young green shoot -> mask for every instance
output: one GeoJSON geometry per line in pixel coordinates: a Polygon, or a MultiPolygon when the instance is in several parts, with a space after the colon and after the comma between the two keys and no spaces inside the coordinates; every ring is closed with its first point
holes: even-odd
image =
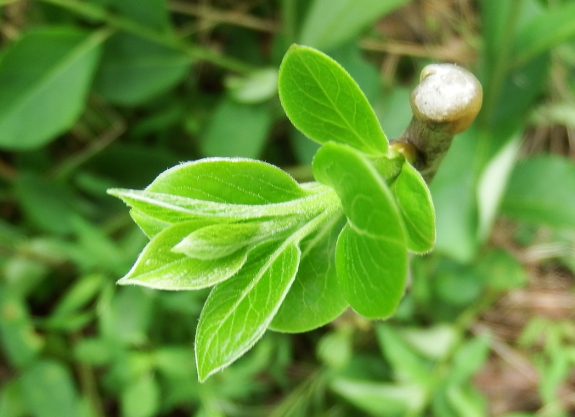
{"type": "Polygon", "coordinates": [[[150,240],[133,267],[118,283],[140,285],[163,290],[191,290],[213,287],[204,305],[196,333],[195,351],[200,382],[231,364],[252,347],[268,329],[287,333],[305,332],[329,323],[349,307],[369,319],[385,319],[395,312],[405,292],[409,253],[427,253],[435,243],[435,213],[427,183],[433,176],[454,135],[466,129],[473,120],[481,105],[481,86],[468,71],[453,65],[430,65],[423,70],[421,84],[412,92],[411,103],[415,117],[402,136],[389,144],[368,101],[354,80],[338,63],[315,49],[294,45],[286,53],[279,71],[279,96],[286,114],[296,128],[321,145],[313,161],[313,172],[316,182],[300,184],[280,169],[260,161],[238,158],[211,158],[181,164],[162,173],[144,190],[112,189],[108,192],[130,205],[132,217],[150,240]]]}

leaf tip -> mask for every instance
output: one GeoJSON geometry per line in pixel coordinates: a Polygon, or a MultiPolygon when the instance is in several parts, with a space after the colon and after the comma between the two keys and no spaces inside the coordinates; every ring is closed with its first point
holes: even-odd
{"type": "Polygon", "coordinates": [[[125,276],[116,281],[116,285],[122,285],[120,286],[130,285],[134,285],[134,282],[127,276],[125,276]]]}
{"type": "Polygon", "coordinates": [[[107,194],[121,199],[125,193],[126,190],[119,188],[110,188],[106,190],[106,192],[107,194]]]}
{"type": "Polygon", "coordinates": [[[203,384],[208,378],[225,367],[225,366],[214,367],[210,367],[207,361],[202,360],[198,351],[198,345],[196,341],[195,348],[195,354],[196,366],[198,377],[198,381],[203,384]]]}

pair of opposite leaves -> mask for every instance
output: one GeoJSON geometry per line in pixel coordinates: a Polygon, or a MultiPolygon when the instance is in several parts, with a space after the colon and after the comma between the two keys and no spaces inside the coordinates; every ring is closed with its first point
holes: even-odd
{"type": "Polygon", "coordinates": [[[152,239],[132,269],[120,282],[166,289],[198,289],[215,285],[203,309],[196,337],[196,353],[201,380],[238,358],[260,338],[268,327],[282,331],[306,331],[332,321],[348,304],[367,318],[384,318],[393,313],[402,297],[405,285],[408,249],[419,253],[431,250],[435,237],[434,213],[428,189],[418,172],[406,161],[392,178],[384,178],[385,165],[396,166],[399,155],[388,153],[388,143],[367,100],[353,79],[334,61],[314,49],[294,45],[287,53],[280,68],[279,89],[282,105],[293,124],[310,138],[323,144],[314,158],[313,169],[317,183],[299,184],[281,170],[262,162],[242,159],[213,158],[180,165],[165,172],[143,191],[110,190],[131,206],[133,218],[152,239]]]}

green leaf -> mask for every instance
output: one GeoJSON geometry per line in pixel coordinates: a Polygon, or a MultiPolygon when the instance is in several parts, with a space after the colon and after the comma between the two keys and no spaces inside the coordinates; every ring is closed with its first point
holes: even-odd
{"type": "MultiPolygon", "coordinates": [[[[159,172],[162,172],[180,163],[182,159],[162,147],[152,147],[143,140],[136,140],[136,137],[130,135],[130,142],[142,142],[139,144],[130,144],[121,142],[117,142],[112,146],[107,148],[90,159],[85,165],[90,174],[106,179],[113,179],[116,183],[128,188],[143,188],[150,184],[157,176],[159,172]]],[[[80,172],[78,177],[82,177],[80,172]]]]}
{"type": "Polygon", "coordinates": [[[419,386],[424,387],[429,391],[435,382],[432,373],[432,363],[416,353],[401,336],[398,331],[388,324],[381,324],[376,327],[376,333],[378,341],[384,355],[394,370],[395,379],[401,382],[408,383],[413,383],[419,386]]]}
{"type": "MultiPolygon", "coordinates": [[[[133,286],[121,288],[116,291],[113,297],[106,297],[109,293],[99,300],[101,308],[98,314],[100,333],[105,340],[117,344],[124,345],[141,345],[150,342],[150,327],[152,319],[156,317],[154,308],[157,295],[146,288],[133,286]]],[[[152,360],[149,356],[142,357],[148,362],[152,360]]],[[[133,355],[138,355],[138,352],[134,352],[133,355]]]]}
{"type": "Polygon", "coordinates": [[[294,282],[270,326],[271,330],[293,333],[306,332],[327,324],[341,314],[348,304],[342,292],[337,278],[335,262],[335,249],[338,235],[345,224],[345,218],[340,215],[332,218],[315,232],[302,241],[301,246],[302,254],[299,268],[294,282]]]}
{"type": "Polygon", "coordinates": [[[176,224],[165,229],[154,237],[151,242],[147,245],[128,274],[118,281],[118,284],[135,284],[153,288],[169,290],[195,290],[212,286],[233,276],[244,264],[247,258],[247,250],[238,251],[222,258],[204,260],[191,258],[181,253],[174,252],[172,248],[180,242],[191,233],[214,223],[207,220],[193,220],[176,224]]]}
{"type": "Polygon", "coordinates": [[[90,270],[104,268],[115,274],[123,274],[128,267],[131,261],[121,256],[118,244],[109,237],[102,228],[100,228],[95,225],[76,216],[72,220],[75,234],[78,242],[76,256],[84,258],[81,261],[77,258],[75,259],[79,265],[82,264],[83,269],[90,270]]]}
{"type": "Polygon", "coordinates": [[[169,30],[170,26],[170,16],[167,7],[167,3],[163,0],[115,0],[112,4],[115,9],[122,15],[133,21],[152,29],[162,32],[169,30]]]}
{"type": "Polygon", "coordinates": [[[71,191],[60,184],[40,177],[33,173],[24,171],[20,173],[16,180],[14,189],[22,208],[28,219],[43,230],[54,233],[64,233],[71,232],[73,228],[73,224],[72,220],[77,214],[73,203],[75,198],[71,191]]]}
{"type": "Polygon", "coordinates": [[[323,335],[317,343],[316,355],[323,363],[332,368],[341,368],[348,364],[353,353],[353,347],[354,329],[351,327],[340,327],[335,330],[323,335]]]}
{"type": "Polygon", "coordinates": [[[314,0],[303,24],[300,39],[302,44],[324,50],[331,49],[352,39],[381,17],[397,8],[410,0],[389,0],[383,1],[361,0],[314,0]]]}
{"type": "Polygon", "coordinates": [[[255,342],[261,338],[286,295],[295,277],[300,259],[300,251],[295,243],[285,243],[281,246],[265,244],[251,251],[247,264],[234,278],[216,286],[209,295],[201,314],[197,330],[195,343],[197,368],[200,381],[204,380],[209,376],[233,362],[253,346],[255,342]]]}
{"type": "Polygon", "coordinates": [[[465,382],[481,369],[488,357],[490,349],[490,337],[486,335],[481,335],[469,341],[468,341],[456,351],[453,357],[452,364],[452,369],[448,377],[449,384],[461,384],[465,382]]]}
{"type": "Polygon", "coordinates": [[[480,153],[479,148],[479,133],[472,128],[464,132],[455,140],[440,167],[430,187],[436,212],[437,238],[434,251],[440,251],[461,262],[470,262],[473,258],[477,249],[477,217],[476,172],[469,167],[477,165],[480,153]]]}
{"type": "Polygon", "coordinates": [[[388,145],[387,140],[367,99],[351,76],[336,62],[319,51],[304,46],[292,45],[286,54],[281,64],[279,76],[279,93],[282,105],[291,122],[309,138],[320,143],[332,141],[349,145],[366,154],[376,156],[386,154],[388,145]]]}
{"type": "MultiPolygon", "coordinates": [[[[431,327],[414,327],[401,329],[401,336],[413,349],[426,358],[437,361],[447,357],[452,351],[459,339],[459,334],[455,327],[447,324],[436,324],[431,327]]],[[[385,349],[384,344],[381,348],[385,349]]]]}
{"type": "Polygon", "coordinates": [[[150,234],[155,234],[162,225],[203,218],[208,218],[222,222],[250,220],[281,216],[298,215],[306,218],[322,211],[334,203],[337,199],[332,190],[317,183],[307,183],[300,186],[290,177],[278,169],[268,170],[269,164],[258,163],[263,170],[257,169],[251,172],[249,163],[244,175],[239,171],[234,179],[227,176],[237,170],[228,170],[237,160],[218,161],[213,160],[214,166],[209,167],[207,175],[202,174],[203,169],[184,170],[183,176],[177,171],[164,173],[144,191],[119,189],[109,189],[108,193],[122,199],[133,208],[136,221],[144,220],[140,226],[150,234]],[[210,197],[217,201],[225,200],[242,202],[254,204],[233,203],[206,201],[210,197]],[[197,195],[200,199],[175,195],[170,192],[188,195],[197,195]],[[253,177],[258,174],[272,174],[267,177],[253,177]],[[298,194],[304,198],[290,200],[298,194]],[[167,192],[151,192],[150,190],[158,189],[167,192]],[[216,162],[226,162],[221,165],[216,162]],[[223,169],[214,172],[219,167],[223,169]]]}
{"type": "Polygon", "coordinates": [[[172,225],[172,223],[156,219],[144,213],[134,209],[130,210],[130,214],[133,219],[136,223],[141,229],[148,238],[151,238],[166,228],[172,225]]]}
{"type": "Polygon", "coordinates": [[[575,190],[575,164],[568,159],[555,156],[542,156],[520,161],[513,172],[501,207],[502,213],[515,219],[528,221],[539,224],[545,224],[553,227],[575,229],[575,194],[570,190],[575,190]]]}
{"type": "Polygon", "coordinates": [[[193,232],[185,238],[173,248],[173,251],[184,254],[190,257],[204,260],[217,259],[234,253],[243,248],[256,246],[258,244],[268,240],[278,240],[286,237],[286,232],[298,225],[302,221],[295,217],[280,217],[268,221],[227,224],[217,224],[204,227],[193,232]]]}
{"type": "Polygon", "coordinates": [[[11,292],[4,285],[0,285],[0,342],[7,358],[14,366],[23,367],[35,360],[43,345],[43,341],[35,331],[25,303],[11,292]]]}
{"type": "Polygon", "coordinates": [[[534,101],[543,93],[547,78],[547,70],[550,64],[549,54],[545,53],[530,57],[526,60],[514,62],[517,49],[522,49],[519,45],[524,37],[530,46],[531,35],[524,32],[529,23],[541,15],[541,3],[534,1],[519,1],[503,2],[496,0],[484,0],[481,7],[484,45],[484,52],[482,68],[483,72],[482,81],[484,87],[484,95],[483,106],[480,116],[480,124],[498,134],[496,141],[501,141],[500,135],[506,124],[517,124],[533,106],[534,101]]]}
{"type": "Polygon", "coordinates": [[[10,379],[3,383],[2,387],[0,389],[0,417],[20,417],[26,415],[27,411],[24,401],[20,392],[21,391],[17,379],[10,379]]]}
{"type": "Polygon", "coordinates": [[[152,374],[148,373],[136,380],[130,383],[125,389],[121,397],[122,415],[128,417],[150,417],[157,416],[159,412],[161,395],[158,383],[152,374]]]}
{"type": "Polygon", "coordinates": [[[374,104],[374,109],[380,122],[381,126],[385,126],[385,131],[388,137],[396,138],[399,137],[409,124],[413,116],[410,104],[410,91],[407,87],[396,86],[383,97],[374,104]]]}
{"type": "Polygon", "coordinates": [[[397,417],[409,415],[419,415],[419,411],[423,409],[426,401],[426,392],[419,386],[412,384],[396,384],[372,382],[341,377],[336,377],[330,384],[331,389],[357,407],[369,413],[369,415],[380,417],[397,417]]]}
{"type": "Polygon", "coordinates": [[[480,392],[469,387],[458,385],[452,385],[447,388],[446,393],[450,404],[457,415],[472,417],[481,417],[485,416],[487,411],[486,408],[485,400],[480,392]]]}
{"type": "MultiPolygon", "coordinates": [[[[363,50],[358,42],[348,43],[330,52],[330,57],[339,63],[351,76],[363,92],[369,101],[373,104],[373,100],[382,98],[382,92],[384,89],[381,75],[377,67],[372,64],[366,57],[363,50]]],[[[409,118],[407,122],[411,119],[412,114],[408,99],[406,103],[409,110],[409,118]]],[[[388,125],[380,123],[381,126],[385,126],[388,134],[388,125]]],[[[405,123],[402,127],[404,130],[408,123],[405,123]]]]}
{"type": "Polygon", "coordinates": [[[107,192],[122,199],[133,208],[153,218],[172,223],[203,218],[216,219],[220,222],[224,222],[257,219],[264,217],[295,215],[304,215],[309,214],[311,210],[319,211],[325,202],[324,195],[329,194],[327,190],[309,197],[278,204],[255,205],[216,203],[209,201],[199,200],[162,193],[135,190],[111,189],[107,192]]]}
{"type": "Polygon", "coordinates": [[[575,37],[575,26],[572,24],[575,19],[575,4],[570,3],[566,3],[558,7],[541,13],[518,31],[514,48],[513,61],[514,65],[522,65],[541,54],[547,51],[561,43],[575,37]]]}
{"type": "Polygon", "coordinates": [[[225,84],[232,98],[236,101],[241,103],[252,104],[263,102],[276,96],[277,94],[278,72],[276,68],[264,68],[253,72],[247,75],[241,77],[236,75],[225,78],[225,84]]]}
{"type": "Polygon", "coordinates": [[[71,127],[83,110],[89,88],[100,54],[100,45],[107,36],[107,32],[98,31],[90,35],[72,28],[50,28],[31,31],[25,34],[4,53],[0,59],[0,83],[2,90],[0,97],[0,147],[12,150],[27,150],[40,147],[71,127]]]}
{"type": "Polygon", "coordinates": [[[272,117],[271,108],[265,104],[255,105],[244,104],[235,102],[225,96],[214,111],[205,133],[200,142],[202,152],[207,156],[221,156],[255,158],[261,154],[272,123],[272,117]]]}
{"type": "Polygon", "coordinates": [[[68,370],[59,363],[54,361],[45,360],[36,362],[23,373],[20,381],[22,392],[31,415],[39,417],[76,417],[80,415],[77,404],[77,396],[72,378],[68,370]]]}
{"type": "Polygon", "coordinates": [[[496,248],[492,248],[484,254],[476,265],[482,275],[488,278],[489,285],[492,289],[500,291],[510,291],[524,286],[528,281],[527,271],[515,257],[508,251],[496,248]]]}
{"type": "Polygon", "coordinates": [[[158,176],[145,190],[155,192],[164,193],[202,200],[233,204],[256,205],[279,203],[293,200],[304,197],[309,194],[289,175],[275,166],[259,161],[241,158],[208,158],[182,164],[167,170],[158,176]]]}
{"type": "Polygon", "coordinates": [[[401,172],[393,184],[392,189],[396,197],[399,208],[406,228],[408,241],[407,242],[408,249],[417,253],[424,253],[431,250],[435,242],[435,213],[430,192],[420,173],[407,162],[405,162],[401,172]]]}
{"type": "Polygon", "coordinates": [[[484,240],[488,238],[496,218],[500,203],[508,183],[511,173],[516,162],[521,145],[521,135],[515,135],[489,162],[483,171],[478,181],[477,193],[478,207],[478,234],[479,238],[484,240]]]}
{"type": "Polygon", "coordinates": [[[223,221],[252,219],[268,216],[281,216],[295,214],[309,214],[310,210],[317,212],[326,202],[325,195],[331,192],[328,188],[311,183],[300,186],[292,177],[274,166],[259,161],[240,159],[213,158],[180,165],[164,172],[143,191],[119,189],[111,189],[107,192],[122,199],[133,208],[136,221],[142,221],[140,227],[150,235],[154,235],[164,225],[205,217],[217,218],[223,221]]]}
{"type": "Polygon", "coordinates": [[[102,58],[102,62],[98,70],[94,83],[95,90],[111,103],[126,105],[134,105],[146,102],[156,96],[165,92],[173,87],[184,78],[191,65],[190,58],[183,52],[125,33],[117,33],[106,42],[102,58]]]}
{"type": "Polygon", "coordinates": [[[369,318],[386,318],[395,311],[401,299],[405,289],[407,270],[407,249],[406,234],[400,214],[390,190],[370,162],[358,152],[347,146],[334,143],[327,143],[320,148],[313,162],[314,174],[317,180],[334,188],[342,203],[348,222],[339,237],[336,252],[336,265],[339,282],[348,302],[359,313],[369,318]]]}
{"type": "Polygon", "coordinates": [[[84,307],[100,292],[105,277],[101,274],[90,274],[79,279],[67,292],[54,309],[50,317],[51,320],[71,315],[76,313],[84,307]]]}

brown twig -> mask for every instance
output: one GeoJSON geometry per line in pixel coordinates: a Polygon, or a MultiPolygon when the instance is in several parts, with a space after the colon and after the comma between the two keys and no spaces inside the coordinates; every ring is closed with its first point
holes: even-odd
{"type": "Polygon", "coordinates": [[[401,151],[415,155],[414,164],[427,182],[431,181],[451,144],[454,135],[462,132],[468,128],[480,110],[482,102],[482,87],[473,74],[459,66],[448,64],[433,64],[425,67],[421,73],[421,82],[411,93],[410,102],[414,115],[410,124],[400,137],[390,144],[401,151]]]}
{"type": "Polygon", "coordinates": [[[175,12],[200,17],[205,20],[215,23],[225,23],[260,31],[274,33],[279,30],[279,24],[272,20],[259,18],[251,15],[234,11],[223,11],[213,8],[201,5],[196,5],[181,1],[171,1],[169,5],[170,10],[175,12]]]}
{"type": "Polygon", "coordinates": [[[5,160],[0,159],[0,178],[1,178],[11,183],[11,182],[15,181],[17,174],[16,170],[10,165],[4,161],[5,160]]]}
{"type": "Polygon", "coordinates": [[[450,43],[443,45],[426,45],[410,42],[391,40],[381,40],[369,38],[365,38],[360,41],[360,47],[365,50],[369,51],[380,52],[395,55],[429,59],[434,61],[447,62],[467,63],[475,61],[474,54],[463,40],[454,38],[450,43]]]}

